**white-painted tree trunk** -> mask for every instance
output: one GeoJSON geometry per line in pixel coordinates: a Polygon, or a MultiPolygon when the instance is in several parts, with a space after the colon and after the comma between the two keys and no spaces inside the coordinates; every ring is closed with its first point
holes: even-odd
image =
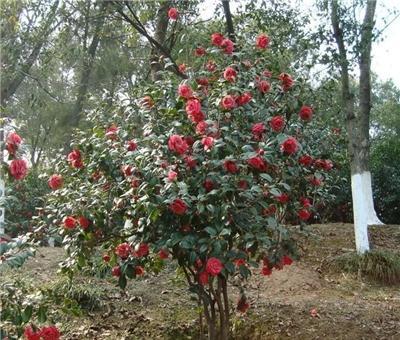
{"type": "Polygon", "coordinates": [[[368,229],[368,224],[367,222],[368,218],[367,203],[365,198],[364,189],[365,180],[363,180],[363,174],[356,173],[351,176],[352,197],[353,207],[354,224],[355,232],[355,240],[357,253],[362,254],[369,250],[368,229]]]}
{"type": "Polygon", "coordinates": [[[4,223],[5,225],[5,210],[3,204],[4,204],[5,192],[5,184],[2,178],[0,178],[0,205],[0,234],[4,234],[5,232],[4,223]]]}
{"type": "Polygon", "coordinates": [[[371,173],[368,171],[361,173],[363,183],[362,184],[363,191],[364,193],[364,197],[366,201],[367,217],[367,224],[370,225],[382,225],[384,224],[378,217],[375,211],[373,200],[372,186],[371,177],[371,173]]]}

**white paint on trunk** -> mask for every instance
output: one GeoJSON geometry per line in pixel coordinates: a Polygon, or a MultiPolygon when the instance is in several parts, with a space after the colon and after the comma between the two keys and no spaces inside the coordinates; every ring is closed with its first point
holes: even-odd
{"type": "Polygon", "coordinates": [[[5,210],[3,204],[4,204],[5,192],[5,185],[4,181],[0,178],[0,205],[1,203],[0,210],[0,234],[4,234],[5,232],[4,226],[5,222],[5,210]]]}
{"type": "Polygon", "coordinates": [[[363,178],[364,173],[361,174],[357,173],[351,176],[352,197],[355,235],[356,249],[359,254],[362,254],[369,250],[368,229],[368,222],[367,224],[368,216],[367,205],[364,192],[364,185],[366,181],[363,178]]]}
{"type": "Polygon", "coordinates": [[[367,224],[370,225],[383,225],[384,223],[380,220],[376,214],[373,201],[372,185],[371,178],[371,173],[368,171],[361,173],[363,183],[362,184],[364,195],[366,201],[367,217],[367,224]]]}

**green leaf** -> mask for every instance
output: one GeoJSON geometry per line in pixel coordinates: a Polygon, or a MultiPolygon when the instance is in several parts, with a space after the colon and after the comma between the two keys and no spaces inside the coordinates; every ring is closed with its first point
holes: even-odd
{"type": "Polygon", "coordinates": [[[22,319],[24,323],[27,323],[30,319],[32,315],[33,309],[34,308],[30,305],[28,305],[22,313],[22,319]]]}
{"type": "Polygon", "coordinates": [[[47,319],[47,307],[43,306],[40,306],[37,314],[38,319],[39,323],[45,323],[47,319]]]}
{"type": "Polygon", "coordinates": [[[125,275],[121,275],[119,278],[118,282],[118,286],[122,289],[125,289],[127,284],[127,280],[125,275]]]}
{"type": "Polygon", "coordinates": [[[206,227],[204,230],[209,234],[212,236],[216,236],[217,234],[217,230],[211,227],[206,227]]]}

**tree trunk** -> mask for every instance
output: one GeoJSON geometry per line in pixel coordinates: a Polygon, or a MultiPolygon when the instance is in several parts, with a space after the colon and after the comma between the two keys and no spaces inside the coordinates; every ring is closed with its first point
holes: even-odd
{"type": "MultiPolygon", "coordinates": [[[[160,45],[165,46],[165,43],[168,26],[168,22],[169,20],[167,14],[170,5],[169,0],[161,3],[157,13],[156,20],[156,27],[155,31],[154,38],[160,45]]],[[[161,80],[161,75],[159,72],[163,68],[161,62],[160,64],[158,49],[154,46],[151,51],[150,61],[151,75],[153,81],[161,80]]]]}
{"type": "Polygon", "coordinates": [[[234,43],[235,41],[235,36],[233,23],[232,16],[230,9],[230,7],[229,0],[222,0],[223,7],[225,16],[227,31],[230,41],[231,39],[234,43]]]}
{"type": "Polygon", "coordinates": [[[350,88],[349,73],[349,63],[345,46],[343,32],[340,26],[338,12],[339,5],[337,0],[331,0],[331,20],[335,38],[339,52],[339,63],[341,72],[342,94],[342,103],[345,113],[346,128],[348,135],[348,147],[351,169],[351,182],[356,246],[357,252],[361,254],[369,250],[368,231],[368,224],[377,220],[376,214],[373,207],[372,190],[369,170],[369,117],[371,104],[370,65],[371,44],[372,40],[372,30],[374,23],[374,15],[376,4],[376,0],[368,1],[362,29],[360,60],[360,105],[357,116],[355,111],[354,96],[350,88]]]}
{"type": "MultiPolygon", "coordinates": [[[[78,91],[74,107],[72,111],[71,116],[67,117],[69,126],[74,127],[78,127],[81,117],[81,113],[85,100],[88,90],[89,83],[90,77],[92,71],[95,58],[96,51],[100,40],[100,35],[105,19],[104,10],[108,4],[105,0],[101,5],[100,9],[98,13],[99,17],[95,27],[92,40],[87,52],[83,59],[82,70],[78,87],[78,91]]],[[[89,18],[85,19],[89,21],[89,18]]]]}
{"type": "Polygon", "coordinates": [[[10,98],[13,96],[20,85],[25,78],[26,74],[28,74],[32,66],[37,59],[38,56],[51,31],[51,26],[54,21],[59,3],[59,0],[55,0],[53,4],[48,15],[48,17],[39,33],[39,39],[26,61],[20,66],[20,70],[12,80],[6,83],[2,82],[1,85],[0,97],[1,99],[1,107],[5,108],[10,98]]]}

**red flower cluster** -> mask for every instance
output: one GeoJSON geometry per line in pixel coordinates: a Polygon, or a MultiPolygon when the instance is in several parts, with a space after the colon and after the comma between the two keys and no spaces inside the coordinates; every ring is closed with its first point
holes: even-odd
{"type": "Polygon", "coordinates": [[[232,54],[234,50],[234,46],[233,42],[229,39],[224,37],[222,34],[218,33],[215,33],[211,35],[211,41],[214,46],[217,46],[223,49],[226,54],[232,54]]]}
{"type": "Polygon", "coordinates": [[[21,180],[26,177],[28,170],[28,168],[26,160],[22,159],[13,159],[10,163],[9,167],[9,171],[12,177],[13,177],[17,180],[21,180]]]}
{"type": "Polygon", "coordinates": [[[176,135],[172,135],[169,139],[168,144],[169,150],[173,151],[181,155],[185,153],[188,149],[189,147],[187,143],[182,136],[176,135]]]}
{"type": "Polygon", "coordinates": [[[22,142],[22,138],[16,133],[14,132],[12,132],[8,134],[6,140],[6,148],[10,155],[15,155],[16,152],[19,146],[22,142]]]}
{"type": "Polygon", "coordinates": [[[218,259],[214,257],[212,257],[208,259],[206,265],[206,271],[209,275],[214,276],[218,276],[224,267],[221,261],[218,259]]]}
{"type": "Polygon", "coordinates": [[[170,8],[168,11],[168,17],[172,20],[177,20],[179,15],[179,13],[177,9],[175,8],[170,8]]]}
{"type": "Polygon", "coordinates": [[[71,166],[75,168],[83,168],[83,163],[81,154],[79,150],[77,149],[75,149],[68,154],[67,159],[71,166]]]}
{"type": "Polygon", "coordinates": [[[299,145],[297,141],[294,137],[288,137],[281,145],[280,147],[282,152],[283,152],[288,155],[291,155],[297,152],[299,147],[299,145]]]}
{"type": "Polygon", "coordinates": [[[48,183],[49,187],[53,190],[56,190],[62,187],[63,185],[63,178],[61,175],[57,174],[54,174],[49,178],[48,183]]]}
{"type": "Polygon", "coordinates": [[[223,76],[226,81],[231,82],[235,82],[237,75],[237,73],[235,69],[231,67],[227,67],[224,72],[223,76]]]}
{"type": "Polygon", "coordinates": [[[179,198],[176,198],[170,205],[170,209],[174,214],[179,215],[184,215],[187,210],[187,206],[185,202],[179,198]]]}
{"type": "Polygon", "coordinates": [[[267,170],[267,165],[265,161],[259,156],[254,156],[256,157],[252,157],[246,161],[253,168],[262,172],[267,170]]]}
{"type": "Polygon", "coordinates": [[[128,258],[132,251],[132,247],[127,243],[122,243],[118,245],[115,250],[115,254],[118,256],[122,259],[126,259],[128,258]]]}
{"type": "Polygon", "coordinates": [[[30,340],[59,340],[61,336],[60,332],[56,326],[45,326],[41,328],[35,328],[35,329],[31,326],[30,325],[25,327],[24,334],[25,339],[30,340]]]}
{"type": "Polygon", "coordinates": [[[307,106],[302,106],[299,112],[299,115],[301,119],[305,121],[309,121],[311,120],[313,115],[313,111],[311,107],[307,106]]]}
{"type": "Polygon", "coordinates": [[[281,116],[274,116],[269,122],[270,127],[271,127],[274,132],[281,132],[283,129],[285,125],[285,121],[283,117],[281,116]]]}
{"type": "Polygon", "coordinates": [[[279,76],[279,78],[281,82],[281,84],[283,91],[287,92],[293,85],[294,82],[290,75],[286,73],[281,73],[279,76]]]}
{"type": "Polygon", "coordinates": [[[256,39],[256,47],[260,49],[265,49],[269,46],[270,40],[270,39],[267,34],[261,33],[263,34],[259,34],[256,39]]]}

